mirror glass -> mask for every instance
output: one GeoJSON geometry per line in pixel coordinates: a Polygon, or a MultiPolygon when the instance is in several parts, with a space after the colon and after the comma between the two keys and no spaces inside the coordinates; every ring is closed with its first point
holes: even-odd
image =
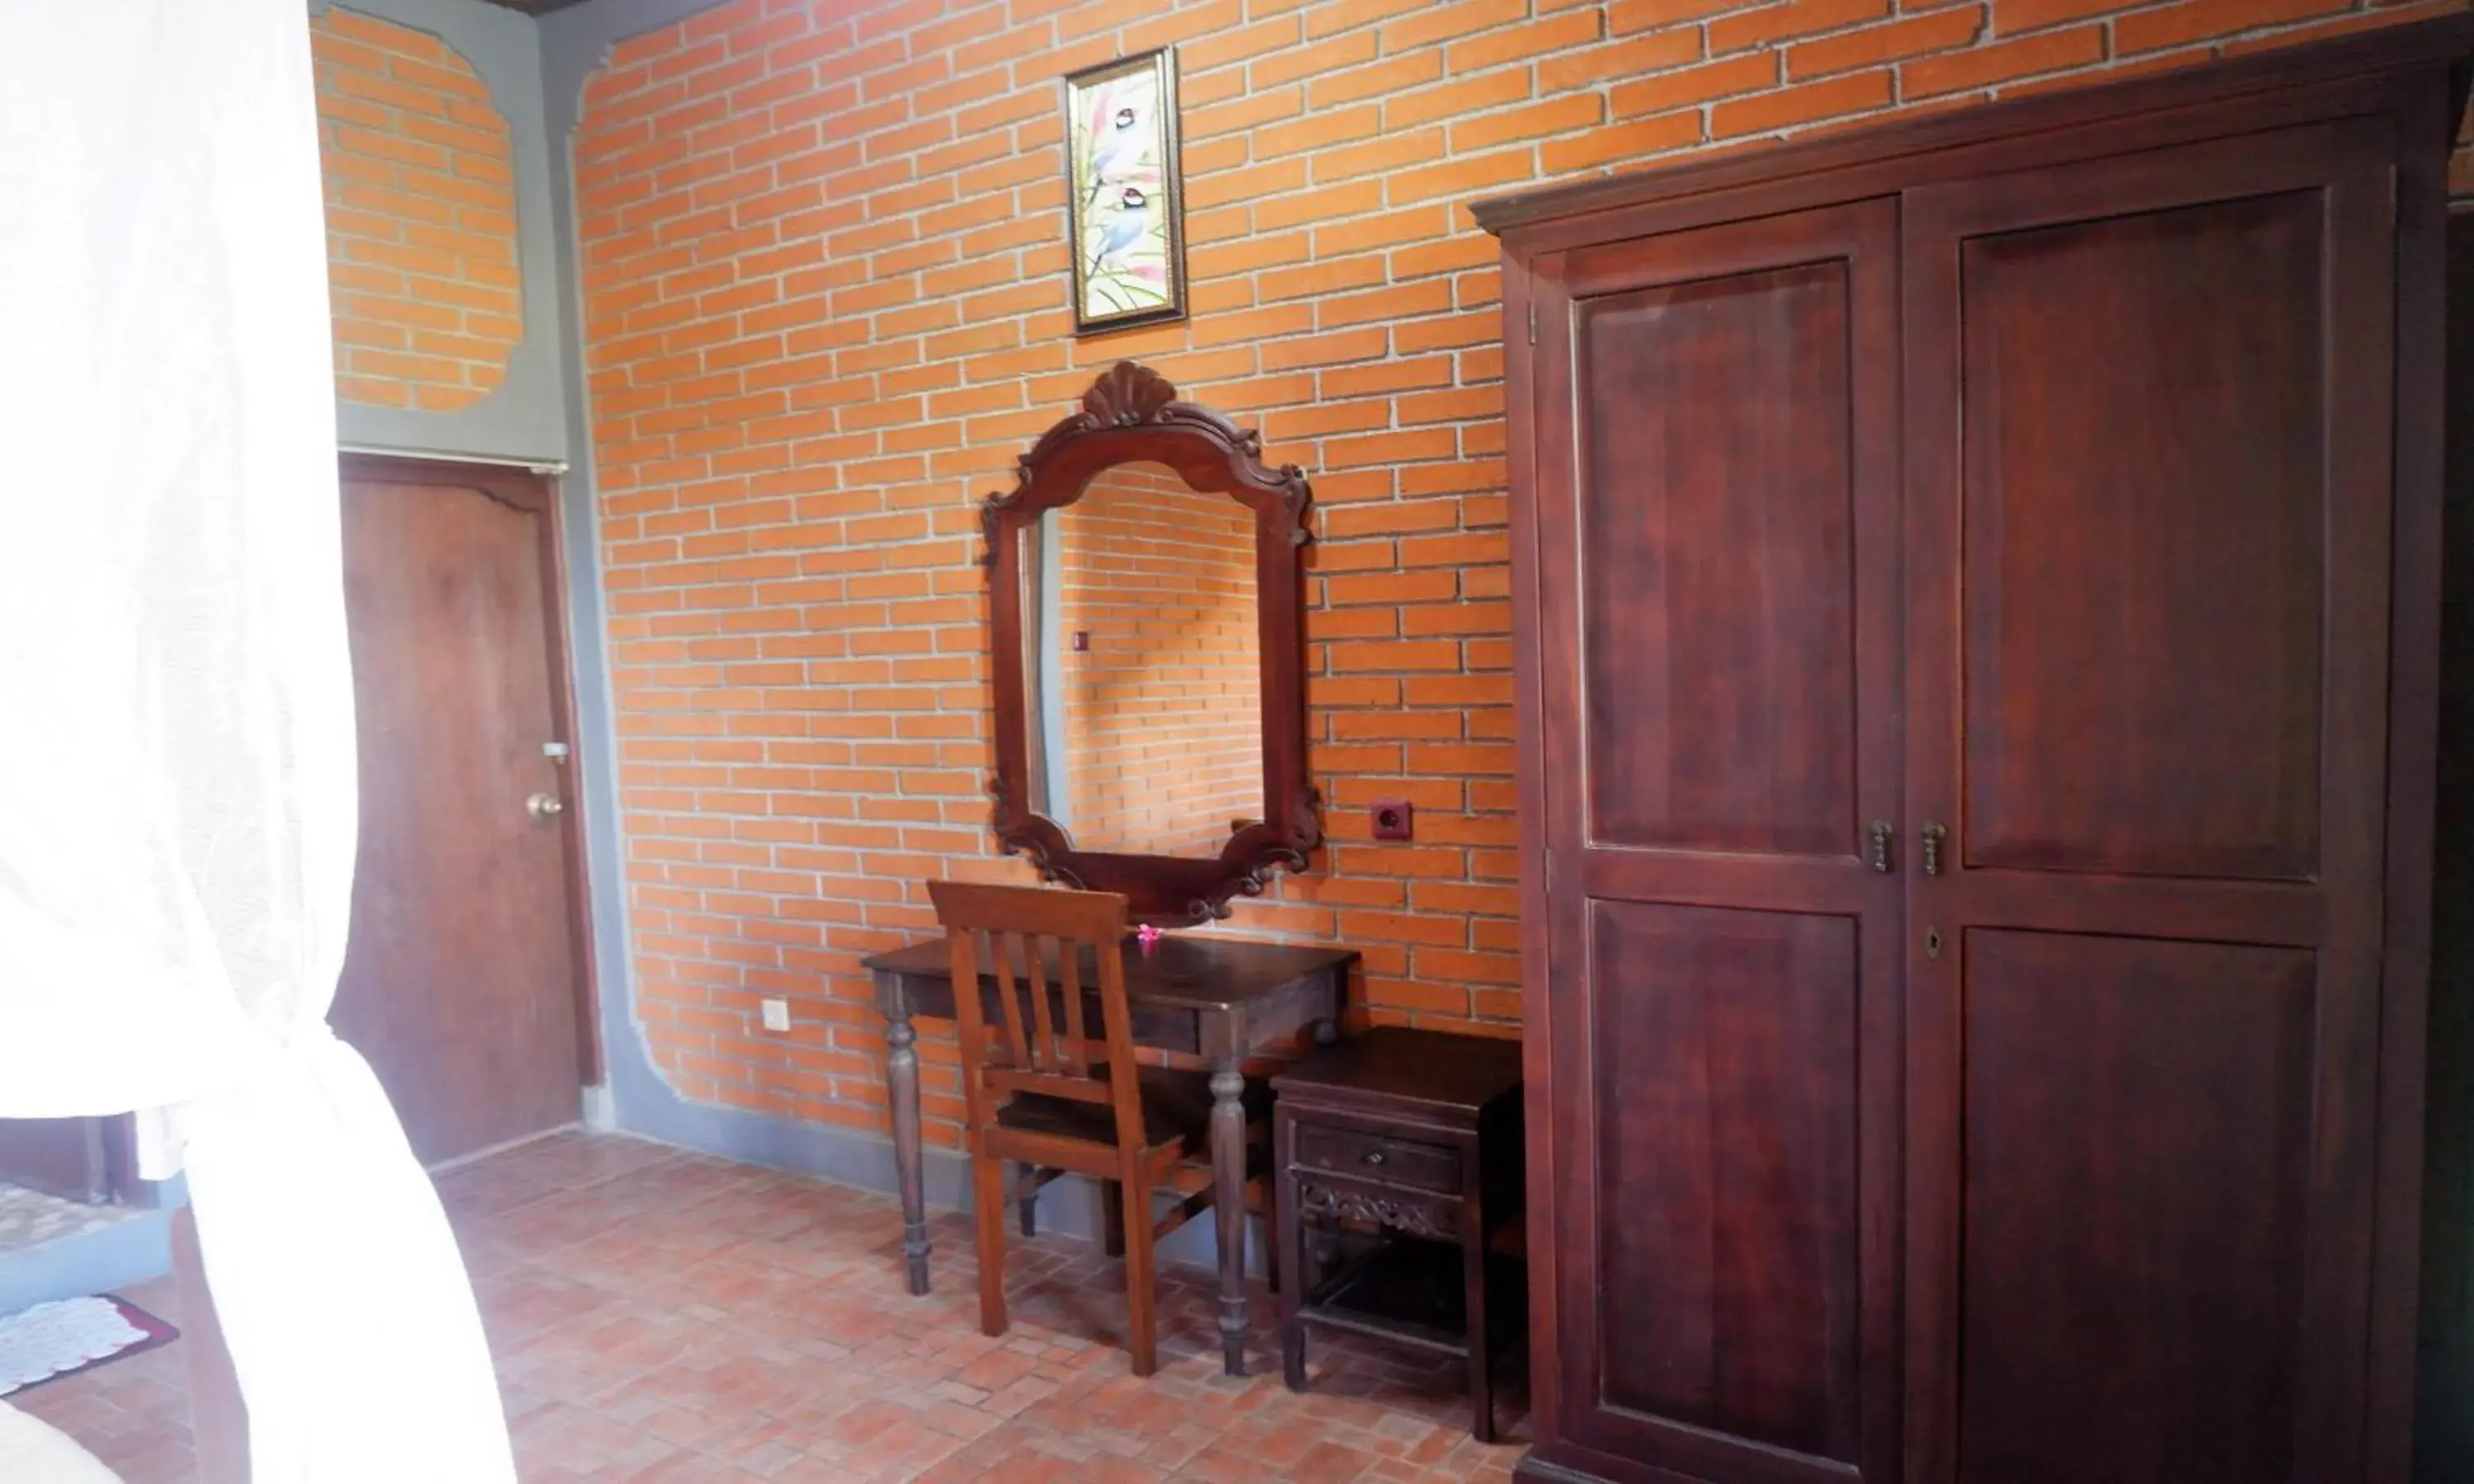
{"type": "Polygon", "coordinates": [[[1234,831],[1264,817],[1264,791],[1254,514],[1229,494],[1196,491],[1167,466],[1142,462],[1104,468],[1070,505],[1047,512],[1025,533],[1023,614],[1032,809],[1063,826],[1078,851],[1216,858],[1234,831]]]}

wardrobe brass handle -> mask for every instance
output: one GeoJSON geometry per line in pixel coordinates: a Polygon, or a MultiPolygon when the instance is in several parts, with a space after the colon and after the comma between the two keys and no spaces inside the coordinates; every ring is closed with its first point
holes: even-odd
{"type": "Polygon", "coordinates": [[[1937,822],[1928,822],[1921,830],[1923,874],[1928,876],[1939,876],[1942,873],[1942,850],[1947,833],[1944,826],[1937,822]]]}

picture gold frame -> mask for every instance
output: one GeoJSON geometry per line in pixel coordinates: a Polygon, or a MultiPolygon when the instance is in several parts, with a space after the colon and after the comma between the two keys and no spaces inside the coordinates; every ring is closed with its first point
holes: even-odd
{"type": "Polygon", "coordinates": [[[1071,289],[1077,336],[1185,319],[1187,303],[1175,48],[1163,47],[1078,70],[1063,79],[1071,289]]]}

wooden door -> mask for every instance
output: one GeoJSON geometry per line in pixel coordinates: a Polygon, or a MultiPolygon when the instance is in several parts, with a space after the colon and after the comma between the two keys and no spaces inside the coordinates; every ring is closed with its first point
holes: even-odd
{"type": "Polygon", "coordinates": [[[1898,1455],[1895,1353],[1899,860],[1873,861],[1873,826],[1901,817],[1895,208],[1875,202],[1552,254],[1538,265],[1534,654],[1546,812],[1550,1089],[1532,1089],[1534,1189],[1550,1192],[1539,1245],[1540,1457],[1613,1476],[1777,1481],[1892,1479],[1898,1455]]]}
{"type": "Polygon", "coordinates": [[[2377,1122],[2389,604],[2392,267],[2386,122],[2297,130],[1911,192],[1905,212],[1911,821],[1945,828],[1940,874],[1910,879],[1909,1476],[1920,1484],[2186,1484],[2197,1480],[2341,1484],[2361,1478],[2377,1122]]]}
{"type": "Polygon", "coordinates": [[[348,459],[343,491],[346,592],[358,709],[361,830],[350,943],[332,1020],[340,1036],[363,1051],[395,1102],[418,1156],[433,1163],[577,1121],[583,1064],[579,953],[572,941],[569,764],[546,754],[545,745],[566,743],[550,495],[545,481],[510,469],[348,459]]]}
{"type": "Polygon", "coordinates": [[[130,1115],[32,1119],[0,1119],[0,1183],[27,1186],[64,1199],[91,1205],[133,1201],[138,1193],[133,1152],[133,1125],[130,1115]]]}

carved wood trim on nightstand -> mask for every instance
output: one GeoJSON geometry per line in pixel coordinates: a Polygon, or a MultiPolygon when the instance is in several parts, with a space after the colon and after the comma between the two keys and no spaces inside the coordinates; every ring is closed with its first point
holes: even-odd
{"type": "Polygon", "coordinates": [[[1459,1228],[1448,1203],[1439,1203],[1417,1197],[1404,1197],[1353,1186],[1301,1182],[1297,1186],[1299,1214],[1330,1216],[1341,1220],[1370,1223],[1422,1236],[1450,1240],[1459,1228]]]}

